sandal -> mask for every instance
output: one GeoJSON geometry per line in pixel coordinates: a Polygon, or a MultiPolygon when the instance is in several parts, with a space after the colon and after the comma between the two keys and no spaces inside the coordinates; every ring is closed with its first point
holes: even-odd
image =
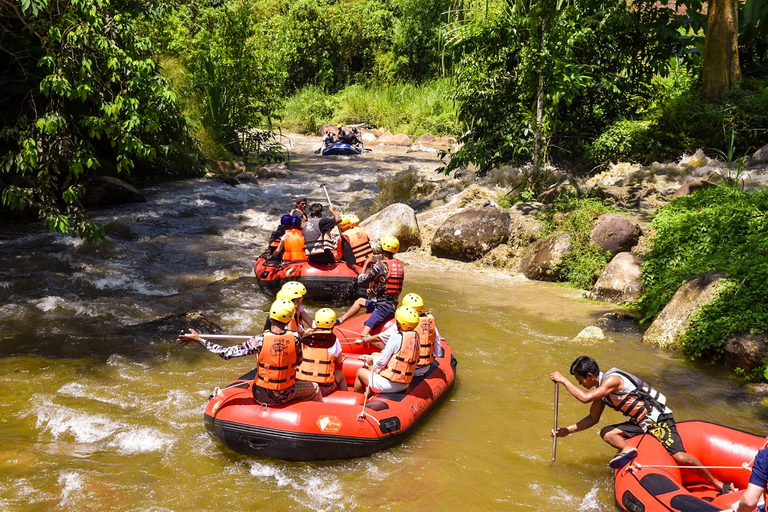
{"type": "Polygon", "coordinates": [[[614,469],[620,469],[628,464],[637,457],[638,453],[635,448],[631,448],[629,451],[620,453],[615,456],[609,463],[609,466],[614,469]]]}
{"type": "Polygon", "coordinates": [[[733,483],[724,483],[720,494],[721,495],[727,494],[738,490],[734,485],[733,483]]]}

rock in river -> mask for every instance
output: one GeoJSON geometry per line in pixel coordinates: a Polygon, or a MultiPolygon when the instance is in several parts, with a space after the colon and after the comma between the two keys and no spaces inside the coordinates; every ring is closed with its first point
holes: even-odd
{"type": "Polygon", "coordinates": [[[479,207],[466,209],[447,218],[436,232],[431,247],[431,251],[434,256],[465,261],[472,261],[480,258],[495,247],[505,242],[509,236],[510,214],[504,210],[496,207],[479,207]]]}
{"type": "Polygon", "coordinates": [[[408,205],[401,203],[395,203],[385,208],[361,222],[360,226],[364,228],[368,236],[371,241],[378,241],[385,236],[393,236],[397,237],[400,243],[400,252],[404,251],[413,246],[417,247],[421,246],[421,236],[414,210],[408,205]]]}

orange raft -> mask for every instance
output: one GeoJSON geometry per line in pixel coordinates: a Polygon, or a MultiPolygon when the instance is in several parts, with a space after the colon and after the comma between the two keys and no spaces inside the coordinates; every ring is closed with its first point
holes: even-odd
{"type": "MultiPolygon", "coordinates": [[[[368,315],[361,315],[334,328],[344,350],[342,369],[350,387],[350,391],[335,391],[320,402],[308,401],[296,401],[278,406],[263,406],[254,401],[251,388],[256,370],[242,376],[210,398],[204,412],[204,423],[210,435],[236,452],[293,461],[325,460],[342,459],[365,456],[398,444],[408,437],[453,388],[457,363],[452,351],[443,338],[441,342],[441,352],[431,365],[418,369],[406,392],[375,395],[364,404],[363,394],[351,391],[356,371],[363,365],[357,354],[374,352],[369,344],[350,345],[358,335],[368,315]]],[[[377,333],[390,325],[392,321],[372,332],[377,333]]]]}
{"type": "Polygon", "coordinates": [[[302,262],[267,263],[264,257],[260,256],[254,263],[254,272],[260,286],[267,293],[275,295],[287,281],[300,281],[307,289],[307,298],[312,300],[327,301],[342,301],[360,296],[365,296],[365,288],[357,285],[357,277],[361,267],[350,267],[342,262],[327,264],[321,264],[302,262]]]}
{"type": "Polygon", "coordinates": [[[714,477],[724,482],[733,484],[739,491],[721,494],[707,482],[690,470],[678,468],[674,460],[654,437],[648,434],[631,438],[628,442],[638,449],[638,457],[628,466],[614,473],[615,499],[618,509],[627,512],[655,512],[659,511],[700,512],[713,512],[731,508],[732,504],[740,499],[747,486],[751,471],[742,467],[746,462],[751,468],[751,463],[758,450],[763,446],[766,438],[727,427],[703,421],[686,421],[677,423],[678,430],[687,452],[697,457],[704,466],[711,466],[710,471],[714,477]]]}

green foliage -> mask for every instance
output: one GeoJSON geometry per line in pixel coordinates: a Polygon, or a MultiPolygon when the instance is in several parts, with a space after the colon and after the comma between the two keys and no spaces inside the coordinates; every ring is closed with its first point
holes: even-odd
{"type": "Polygon", "coordinates": [[[590,237],[595,221],[601,214],[614,212],[615,211],[595,198],[577,198],[569,196],[559,196],[550,207],[539,214],[539,218],[545,222],[545,234],[567,233],[571,236],[572,250],[558,267],[556,271],[564,280],[576,287],[583,289],[591,289],[609,261],[609,254],[593,244],[590,237]]]}
{"type": "Polygon", "coordinates": [[[501,197],[497,202],[499,206],[505,209],[509,209],[514,205],[521,202],[529,202],[536,201],[537,196],[534,190],[529,187],[524,187],[522,190],[515,194],[508,194],[501,197]]]}
{"type": "MultiPolygon", "coordinates": [[[[543,86],[544,107],[541,131],[554,159],[577,159],[583,150],[584,141],[602,131],[608,124],[632,111],[634,98],[643,93],[655,74],[665,75],[669,68],[669,57],[679,52],[687,43],[676,31],[686,20],[655,2],[591,1],[553,3],[540,1],[510,2],[492,2],[489,15],[470,14],[449,30],[449,42],[453,51],[457,53],[459,119],[470,128],[461,140],[466,144],[451,160],[445,171],[476,164],[481,174],[507,163],[519,163],[532,159],[537,126],[536,99],[540,82],[543,86]]],[[[538,187],[541,180],[534,178],[534,185],[538,187]]]]}
{"type": "Polygon", "coordinates": [[[672,82],[655,80],[662,88],[655,98],[645,104],[642,117],[637,120],[621,120],[608,127],[588,148],[585,155],[592,165],[605,161],[636,161],[644,164],[678,158],[683,153],[692,153],[702,147],[715,155],[718,148],[731,148],[732,156],[743,155],[748,149],[760,147],[768,141],[768,79],[747,79],[733,89],[721,103],[711,103],[704,100],[696,84],[688,78],[672,82]]]}
{"type": "Polygon", "coordinates": [[[726,339],[733,334],[748,332],[759,333],[768,329],[768,189],[751,195],[733,186],[701,190],[672,202],[659,211],[653,222],[657,231],[643,264],[643,294],[636,306],[646,321],[652,320],[669,301],[683,283],[698,274],[713,271],[725,272],[729,276],[717,299],[703,308],[693,320],[682,341],[683,350],[691,357],[717,359],[722,355],[726,339]]]}
{"type": "Polygon", "coordinates": [[[169,21],[167,51],[177,57],[188,71],[185,84],[200,102],[202,109],[200,122],[209,130],[215,140],[236,153],[242,153],[238,133],[270,125],[281,105],[283,82],[285,78],[277,54],[271,50],[254,21],[262,14],[256,4],[238,0],[202,7],[195,5],[182,5],[172,16],[173,24],[169,21]]]}
{"type": "Polygon", "coordinates": [[[450,98],[451,84],[448,79],[439,79],[422,85],[404,84],[385,86],[372,86],[352,85],[333,95],[326,95],[319,88],[313,87],[304,88],[287,101],[283,117],[283,127],[307,132],[316,132],[323,124],[334,123],[352,124],[365,123],[370,126],[379,127],[395,133],[406,133],[414,137],[426,134],[438,135],[455,134],[458,130],[454,107],[450,98]]]}
{"type": "Polygon", "coordinates": [[[81,201],[88,178],[103,168],[113,168],[119,173],[132,172],[142,178],[157,172],[179,171],[178,162],[192,163],[188,157],[193,151],[176,93],[170,89],[169,81],[158,73],[151,41],[139,35],[133,9],[141,9],[138,5],[111,4],[103,0],[76,0],[54,3],[33,0],[20,5],[23,19],[17,19],[13,11],[18,5],[5,3],[0,7],[4,50],[17,58],[10,61],[2,83],[5,94],[0,95],[0,143],[2,204],[13,211],[32,211],[50,230],[95,240],[103,236],[102,230],[87,217],[81,201]]]}

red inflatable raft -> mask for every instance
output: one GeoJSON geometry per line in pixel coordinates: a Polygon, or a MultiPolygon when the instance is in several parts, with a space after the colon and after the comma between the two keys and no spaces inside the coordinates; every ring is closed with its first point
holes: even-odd
{"type": "Polygon", "coordinates": [[[351,268],[344,263],[321,264],[302,262],[267,263],[264,257],[260,256],[254,263],[254,272],[261,288],[266,292],[272,295],[276,294],[287,281],[298,281],[306,286],[308,299],[322,301],[343,301],[365,295],[365,288],[357,286],[357,277],[361,268],[357,267],[351,268]]]}
{"type": "Polygon", "coordinates": [[[722,495],[707,482],[690,470],[678,468],[674,460],[654,437],[648,434],[631,438],[628,443],[637,447],[638,455],[631,465],[615,472],[614,480],[616,505],[621,511],[634,512],[677,511],[684,512],[713,512],[731,508],[732,504],[740,499],[746,488],[751,472],[741,466],[745,463],[750,464],[757,452],[765,442],[765,438],[727,427],[703,421],[684,421],[676,424],[687,452],[697,457],[704,466],[716,466],[709,470],[716,478],[726,483],[732,483],[739,491],[722,495]]]}
{"type": "MultiPolygon", "coordinates": [[[[413,380],[405,392],[376,395],[365,404],[363,394],[351,391],[356,373],[363,364],[355,353],[347,353],[351,349],[358,353],[372,353],[372,347],[366,344],[348,345],[359,335],[363,322],[369,315],[362,315],[334,328],[345,352],[342,369],[350,387],[350,391],[337,391],[324,398],[322,402],[296,401],[278,406],[262,406],[254,401],[251,390],[256,370],[242,376],[210,398],[204,412],[204,423],[210,435],[236,452],[293,461],[326,460],[351,458],[365,456],[400,443],[414,431],[431,411],[448,395],[454,385],[457,362],[448,344],[442,339],[441,352],[431,365],[418,369],[413,380]]],[[[386,325],[372,332],[380,332],[386,325]]]]}

